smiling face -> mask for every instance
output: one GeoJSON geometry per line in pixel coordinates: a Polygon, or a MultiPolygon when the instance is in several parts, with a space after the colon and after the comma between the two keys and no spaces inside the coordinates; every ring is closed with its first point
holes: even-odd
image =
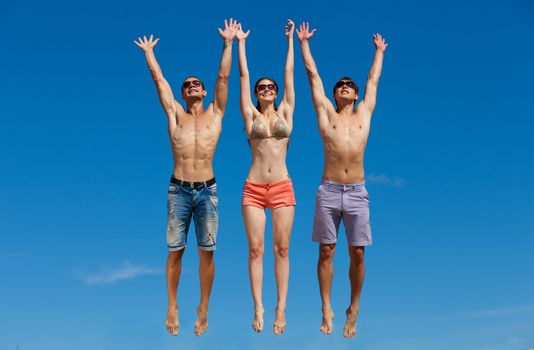
{"type": "Polygon", "coordinates": [[[204,88],[204,84],[196,77],[187,77],[182,84],[182,98],[187,101],[188,99],[195,98],[202,98],[207,95],[207,93],[204,88]]]}
{"type": "Polygon", "coordinates": [[[358,88],[352,79],[347,77],[343,77],[336,83],[333,90],[334,96],[337,104],[341,100],[351,101],[350,102],[358,100],[358,88]]]}
{"type": "Polygon", "coordinates": [[[278,87],[275,81],[268,78],[259,79],[255,85],[255,89],[254,93],[258,101],[274,103],[277,97],[278,87]]]}

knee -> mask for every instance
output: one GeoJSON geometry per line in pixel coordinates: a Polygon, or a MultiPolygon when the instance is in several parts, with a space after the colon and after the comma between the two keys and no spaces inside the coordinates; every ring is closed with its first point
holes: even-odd
{"type": "Polygon", "coordinates": [[[181,250],[169,252],[168,258],[168,262],[172,263],[170,264],[175,264],[181,261],[183,254],[185,249],[181,249],[181,250]]]}
{"type": "Polygon", "coordinates": [[[353,247],[350,252],[350,256],[351,262],[358,264],[360,264],[364,262],[364,248],[362,247],[353,247]]]}
{"type": "Polygon", "coordinates": [[[200,265],[201,264],[212,264],[214,260],[214,258],[213,251],[207,251],[199,250],[200,265]]]}
{"type": "Polygon", "coordinates": [[[289,245],[286,243],[279,243],[274,245],[274,251],[275,255],[277,258],[286,259],[288,258],[289,245]]]}
{"type": "Polygon", "coordinates": [[[249,248],[249,258],[252,260],[260,259],[263,257],[264,253],[264,246],[263,244],[260,244],[256,245],[250,245],[249,248]]]}
{"type": "Polygon", "coordinates": [[[329,262],[333,260],[335,250],[335,246],[329,245],[321,245],[320,248],[319,256],[319,260],[322,262],[329,262]]]}

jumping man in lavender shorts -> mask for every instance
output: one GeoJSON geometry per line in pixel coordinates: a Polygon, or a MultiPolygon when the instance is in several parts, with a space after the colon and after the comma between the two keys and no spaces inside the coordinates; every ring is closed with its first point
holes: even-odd
{"type": "Polygon", "coordinates": [[[333,259],[340,221],[343,220],[349,245],[351,294],[350,304],[346,311],[346,321],[343,332],[346,339],[356,336],[356,321],[359,310],[359,300],[364,278],[364,247],[372,243],[369,219],[369,198],[365,187],[363,161],[366,144],[369,133],[372,114],[375,108],[377,87],[382,68],[383,56],[388,45],[379,33],[374,35],[374,44],[376,49],[372,66],[368,76],[363,100],[355,106],[355,102],[358,98],[358,88],[351,78],[343,77],[335,84],[333,94],[336,108],[326,96],[323,85],[310,50],[309,41],[316,30],[309,31],[309,23],[303,23],[297,31],[306,70],[312,90],[312,97],[324,146],[325,162],[321,185],[317,189],[315,214],[313,228],[313,241],[320,243],[318,270],[323,317],[320,332],[331,335],[333,314],[330,301],[330,293],[333,276],[333,259]]]}

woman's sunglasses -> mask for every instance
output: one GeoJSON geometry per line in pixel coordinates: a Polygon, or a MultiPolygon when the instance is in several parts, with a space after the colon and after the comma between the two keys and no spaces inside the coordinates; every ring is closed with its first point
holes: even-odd
{"type": "Polygon", "coordinates": [[[259,84],[257,87],[257,91],[262,91],[266,89],[273,91],[276,91],[276,85],[272,84],[259,84]]]}

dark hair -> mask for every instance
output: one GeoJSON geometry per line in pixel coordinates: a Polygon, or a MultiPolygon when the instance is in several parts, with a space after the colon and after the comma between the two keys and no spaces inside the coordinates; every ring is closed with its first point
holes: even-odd
{"type": "MultiPolygon", "coordinates": [[[[260,81],[264,80],[268,80],[272,81],[275,86],[276,91],[278,92],[278,86],[275,80],[271,78],[267,77],[262,77],[256,81],[254,88],[254,93],[256,93],[260,81]]],[[[261,109],[261,107],[259,101],[257,101],[256,109],[260,112],[262,112],[261,109]]],[[[275,101],[274,106],[275,112],[278,108],[275,101]]]]}
{"type": "MultiPolygon", "coordinates": [[[[354,83],[355,87],[355,92],[357,96],[359,94],[359,90],[357,85],[353,80],[352,78],[345,76],[341,78],[334,84],[333,90],[333,94],[335,97],[335,92],[337,83],[341,82],[342,81],[349,81],[353,83],[354,83]]],[[[337,102],[334,97],[334,101],[336,105],[336,110],[337,108],[337,102]]]]}
{"type": "MultiPolygon", "coordinates": [[[[184,82],[188,79],[190,78],[194,78],[200,81],[201,83],[202,89],[205,90],[205,86],[202,80],[199,78],[195,76],[187,76],[187,77],[183,79],[183,83],[184,82]]],[[[183,89],[181,86],[181,91],[183,91],[183,89]]]]}

